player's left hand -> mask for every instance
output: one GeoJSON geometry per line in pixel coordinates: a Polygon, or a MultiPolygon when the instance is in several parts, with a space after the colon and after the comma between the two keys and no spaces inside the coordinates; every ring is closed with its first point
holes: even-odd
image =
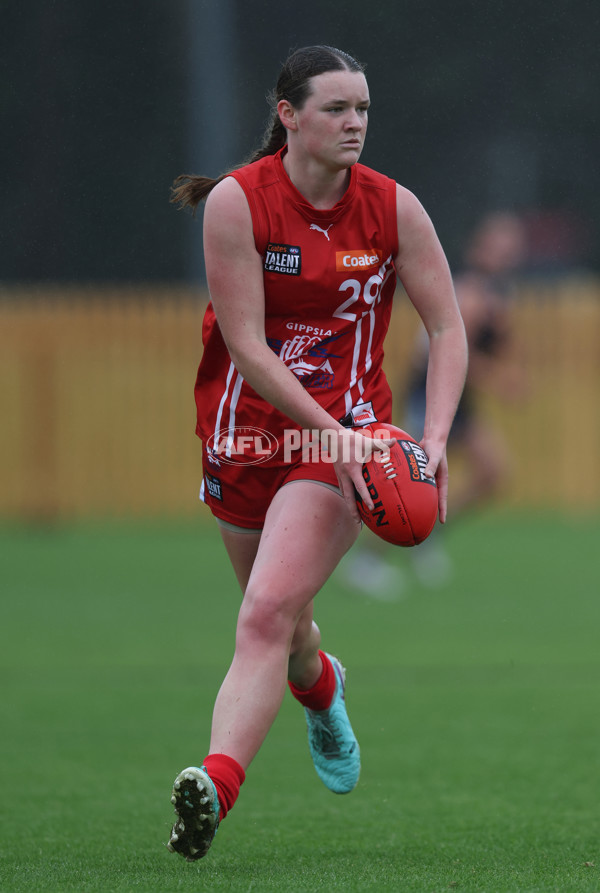
{"type": "Polygon", "coordinates": [[[445,445],[441,445],[424,438],[420,443],[429,458],[428,464],[425,470],[426,475],[435,478],[438,492],[438,510],[440,523],[445,523],[447,516],[448,484],[448,465],[445,445]]]}

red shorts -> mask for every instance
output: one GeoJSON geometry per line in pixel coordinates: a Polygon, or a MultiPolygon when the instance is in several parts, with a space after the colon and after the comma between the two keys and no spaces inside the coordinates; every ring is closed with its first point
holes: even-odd
{"type": "Polygon", "coordinates": [[[208,506],[216,518],[238,527],[258,531],[263,527],[267,510],[277,491],[288,482],[302,480],[313,481],[339,488],[338,480],[332,463],[321,461],[302,461],[301,451],[297,460],[282,466],[269,467],[269,463],[251,465],[240,463],[226,464],[209,456],[203,443],[202,457],[203,465],[203,479],[200,497],[208,506]]]}

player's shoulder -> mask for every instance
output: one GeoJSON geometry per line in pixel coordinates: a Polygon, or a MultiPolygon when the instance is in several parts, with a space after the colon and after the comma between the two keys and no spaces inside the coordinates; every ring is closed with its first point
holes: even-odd
{"type": "Polygon", "coordinates": [[[420,228],[422,227],[431,228],[431,222],[428,214],[419,198],[410,190],[399,183],[396,183],[396,212],[398,224],[403,230],[411,229],[414,227],[420,228]]]}
{"type": "Polygon", "coordinates": [[[355,175],[358,183],[361,187],[372,187],[384,189],[394,189],[395,185],[395,181],[388,176],[368,166],[361,163],[354,164],[355,175]]]}
{"type": "Polygon", "coordinates": [[[416,194],[406,187],[397,182],[396,185],[396,198],[398,209],[405,214],[409,215],[414,214],[420,214],[424,212],[423,206],[416,194]]]}
{"type": "Polygon", "coordinates": [[[204,222],[204,235],[205,251],[216,240],[221,247],[228,246],[228,250],[234,247],[238,248],[244,244],[248,244],[252,241],[253,225],[248,194],[241,184],[234,178],[230,176],[226,176],[215,185],[209,194],[205,203],[204,222]]]}
{"type": "Polygon", "coordinates": [[[211,192],[206,203],[209,210],[211,204],[214,208],[234,211],[253,204],[253,198],[261,189],[274,185],[278,180],[272,156],[266,156],[258,160],[231,170],[218,182],[211,192]]]}
{"type": "Polygon", "coordinates": [[[250,188],[254,189],[271,185],[279,180],[279,176],[276,155],[266,155],[261,158],[238,167],[230,172],[230,178],[236,180],[245,189],[250,188]]]}
{"type": "Polygon", "coordinates": [[[206,200],[206,213],[209,217],[222,213],[226,214],[233,213],[244,208],[247,204],[242,184],[232,176],[229,175],[218,181],[209,194],[206,200]]]}
{"type": "Polygon", "coordinates": [[[362,164],[357,164],[356,166],[358,184],[365,187],[370,186],[387,190],[394,193],[398,219],[406,223],[415,222],[427,215],[422,204],[416,195],[409,189],[390,177],[362,164]]]}

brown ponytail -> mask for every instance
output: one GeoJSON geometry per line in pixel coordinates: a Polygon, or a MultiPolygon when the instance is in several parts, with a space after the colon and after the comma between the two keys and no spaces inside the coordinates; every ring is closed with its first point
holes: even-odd
{"type": "Polygon", "coordinates": [[[189,206],[195,215],[198,206],[208,195],[213,188],[233,170],[258,160],[263,157],[274,154],[286,143],[286,131],[275,109],[262,145],[244,162],[216,178],[212,178],[196,175],[180,175],[175,179],[171,191],[171,202],[178,205],[182,209],[189,206]]]}
{"type": "Polygon", "coordinates": [[[280,119],[277,110],[277,103],[285,98],[295,109],[301,109],[310,94],[310,78],[334,70],[363,71],[364,67],[349,55],[335,48],[327,46],[314,46],[297,50],[288,57],[281,71],[276,87],[269,96],[272,112],[262,145],[246,161],[214,179],[209,177],[194,175],[181,175],[176,178],[171,189],[171,202],[178,205],[182,209],[188,207],[195,213],[200,202],[206,198],[215,185],[225,178],[231,171],[269,155],[273,155],[286,144],[287,132],[280,119]]]}
{"type": "Polygon", "coordinates": [[[214,186],[222,179],[226,176],[225,174],[215,179],[202,176],[181,174],[174,181],[171,190],[171,203],[178,204],[181,210],[186,207],[190,207],[194,215],[200,202],[205,199],[214,186]]]}

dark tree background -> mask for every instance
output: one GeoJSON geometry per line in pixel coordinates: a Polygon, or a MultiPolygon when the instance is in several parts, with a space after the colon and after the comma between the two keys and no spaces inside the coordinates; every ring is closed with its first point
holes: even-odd
{"type": "Polygon", "coordinates": [[[540,238],[538,264],[544,274],[575,268],[600,269],[596,224],[600,202],[598,153],[600,77],[597,54],[600,7],[588,0],[493,0],[380,0],[374,5],[355,0],[325,4],[321,0],[246,2],[239,0],[104,0],[9,0],[2,4],[0,111],[3,194],[1,207],[0,281],[196,281],[202,277],[200,224],[168,205],[170,182],[181,172],[217,173],[244,159],[260,140],[269,115],[265,97],[290,49],[312,43],[336,44],[365,62],[373,104],[363,162],[384,171],[415,191],[433,218],[452,264],[458,264],[463,240],[477,219],[488,210],[511,208],[525,214],[540,238]]]}

